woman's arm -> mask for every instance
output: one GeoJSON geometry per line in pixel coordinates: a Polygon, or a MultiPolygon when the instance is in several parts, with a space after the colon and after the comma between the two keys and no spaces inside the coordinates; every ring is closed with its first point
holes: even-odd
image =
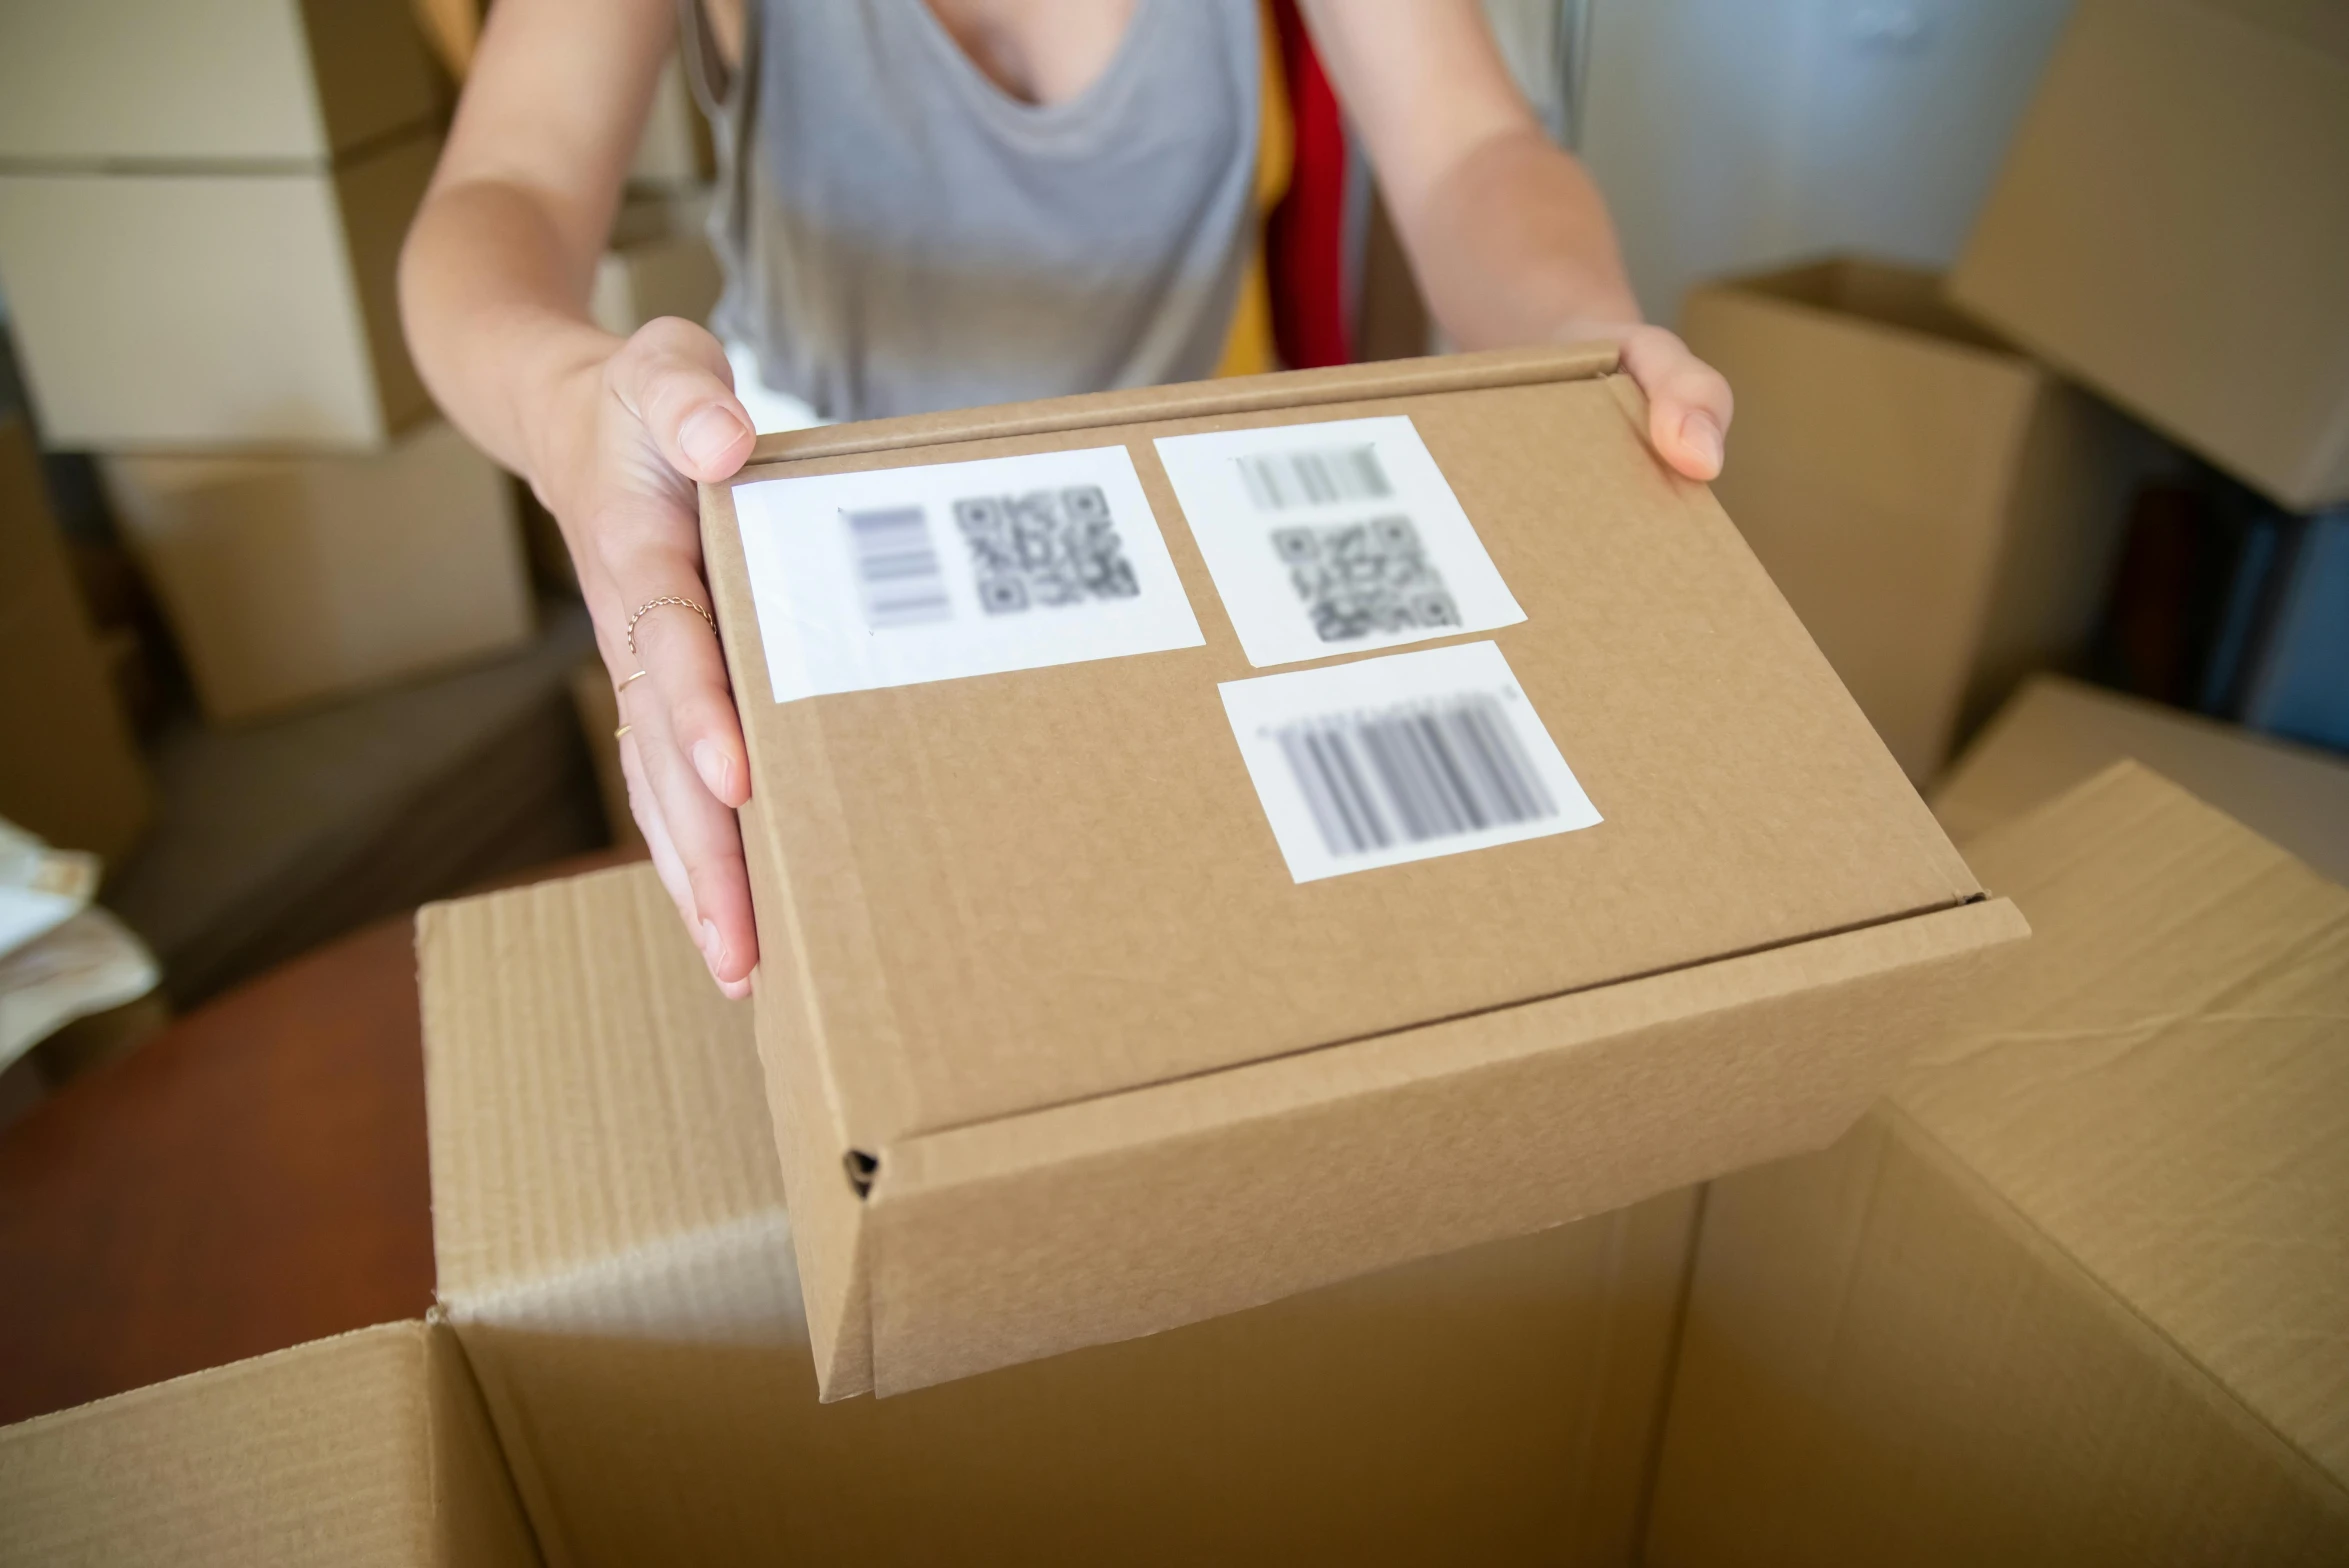
{"type": "Polygon", "coordinates": [[[620,746],[632,804],[663,880],[723,988],[743,995],[758,955],[734,809],[748,797],[747,761],[716,640],[696,614],[668,606],[645,615],[629,650],[629,614],[654,600],[679,597],[705,606],[694,481],[725,479],[746,460],[754,438],[719,344],[699,325],[664,317],[623,340],[593,326],[585,301],[675,23],[671,0],[500,0],[490,13],[441,162],[404,247],[400,277],[402,313],[418,368],[442,409],[478,444],[524,477],[561,524],[629,729],[620,746]]]}
{"type": "Polygon", "coordinates": [[[1719,470],[1733,403],[1726,382],[1669,332],[1642,324],[1603,199],[1581,164],[1548,140],[1511,81],[1476,0],[1303,0],[1318,49],[1367,146],[1380,187],[1433,314],[1457,343],[1468,348],[1586,339],[1619,341],[1625,366],[1650,399],[1650,439],[1667,462],[1689,477],[1709,481],[1719,470]]]}

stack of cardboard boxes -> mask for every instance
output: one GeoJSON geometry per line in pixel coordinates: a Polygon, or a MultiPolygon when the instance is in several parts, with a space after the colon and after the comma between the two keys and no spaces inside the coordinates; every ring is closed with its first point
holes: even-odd
{"type": "Polygon", "coordinates": [[[532,625],[509,488],[491,464],[438,423],[403,345],[393,282],[399,247],[438,155],[446,89],[400,0],[331,5],[258,0],[202,8],[110,0],[88,6],[12,8],[0,28],[0,280],[42,439],[53,448],[102,452],[117,511],[170,619],[200,702],[213,720],[240,721],[519,644],[532,625]]]}
{"type": "MultiPolygon", "coordinates": [[[[1731,1562],[1761,1540],[1862,1550],[2189,1539],[2188,1519],[2318,1561],[2349,1544],[2322,1351],[2349,1343],[2330,1217],[2349,1192],[2338,1152],[2349,894],[2142,770],[2105,771],[1983,839],[1976,861],[2030,918],[1980,891],[1704,491],[1661,470],[1607,354],[1494,355],[1131,393],[783,436],[704,512],[725,641],[760,776],[749,838],[765,953],[755,1003],[722,1001],[644,866],[434,907],[420,919],[439,1312],[50,1417],[0,1435],[0,1548],[115,1556],[219,1540],[216,1558],[328,1538],[435,1562],[1086,1560],[1731,1562]],[[1103,598],[1102,616],[1196,607],[1153,651],[1064,662],[990,648],[996,672],[941,683],[846,659],[756,565],[763,551],[825,548],[843,486],[976,488],[1076,463],[1096,474],[1135,589],[1103,598]],[[1255,689],[1494,660],[1597,814],[1455,853],[1322,867],[1249,757],[1255,689]],[[1477,611],[1471,559],[1445,559],[1454,618],[1391,632],[1374,657],[1257,675],[1267,601],[1248,598],[1198,452],[1317,453],[1359,431],[1391,482],[1422,447],[1511,592],[1514,614],[1477,611]]],[[[2055,769],[1982,755],[1961,774],[1980,803],[2071,783],[2055,769]]],[[[1393,482],[1429,549],[1442,537],[1439,499],[1393,482]]],[[[2349,802],[2338,768],[2285,785],[2349,802]]]]}
{"type": "Polygon", "coordinates": [[[2324,0],[2083,0],[1963,254],[1947,278],[1853,259],[1715,284],[1691,294],[1683,325],[1692,347],[1726,372],[1739,396],[1734,458],[1719,485],[1725,505],[1911,775],[1925,784],[2025,671],[2080,664],[2106,606],[2131,493],[2146,475],[2174,465],[2116,406],[2257,493],[2280,515],[2274,554],[2236,569],[2238,639],[2209,701],[2250,724],[2335,745],[2349,742],[2349,689],[2332,674],[2349,648],[2349,518],[2328,510],[2349,501],[2349,305],[2336,259],[2349,251],[2349,32],[2324,0]]]}

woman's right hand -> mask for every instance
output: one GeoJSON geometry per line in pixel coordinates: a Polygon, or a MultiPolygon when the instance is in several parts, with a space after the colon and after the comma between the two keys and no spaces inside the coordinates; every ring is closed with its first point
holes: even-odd
{"type": "Polygon", "coordinates": [[[730,998],[747,995],[758,952],[736,810],[751,792],[746,751],[717,637],[694,607],[712,603],[702,569],[696,484],[731,478],[749,456],[755,437],[722,348],[707,330],[677,317],[650,321],[614,349],[609,339],[557,372],[537,420],[528,469],[534,489],[558,521],[572,555],[606,669],[619,692],[620,754],[631,806],[663,883],[719,986],[730,998]]]}

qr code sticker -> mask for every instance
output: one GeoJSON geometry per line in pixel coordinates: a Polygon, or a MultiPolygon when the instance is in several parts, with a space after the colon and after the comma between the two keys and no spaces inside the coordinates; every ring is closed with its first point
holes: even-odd
{"type": "Polygon", "coordinates": [[[989,615],[1024,612],[1035,605],[1060,606],[1095,600],[1134,598],[1140,591],[1134,568],[1124,552],[1105,494],[1099,486],[1085,485],[1013,495],[972,497],[954,501],[953,513],[973,559],[980,603],[989,615]]]}
{"type": "Polygon", "coordinates": [[[1408,518],[1398,515],[1342,525],[1285,527],[1272,532],[1272,547],[1284,565],[1321,641],[1349,642],[1374,634],[1461,626],[1461,617],[1440,572],[1428,559],[1416,529],[1408,518]]]}

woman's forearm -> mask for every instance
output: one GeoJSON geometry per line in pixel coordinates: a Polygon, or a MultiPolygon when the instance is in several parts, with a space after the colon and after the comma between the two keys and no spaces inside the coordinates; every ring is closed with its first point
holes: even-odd
{"type": "Polygon", "coordinates": [[[585,306],[596,256],[564,238],[540,199],[523,185],[475,178],[439,187],[426,199],[411,230],[401,261],[399,292],[410,345],[426,385],[445,412],[482,448],[542,489],[549,453],[549,411],[564,384],[613,354],[621,340],[591,324],[585,306]]]}
{"type": "Polygon", "coordinates": [[[1599,191],[1578,162],[1529,125],[1496,132],[1465,153],[1419,197],[1421,209],[1399,225],[1432,313],[1460,348],[1484,348],[1553,341],[1586,328],[1616,327],[1640,321],[1641,313],[1622,266],[1616,235],[1599,191]]]}

